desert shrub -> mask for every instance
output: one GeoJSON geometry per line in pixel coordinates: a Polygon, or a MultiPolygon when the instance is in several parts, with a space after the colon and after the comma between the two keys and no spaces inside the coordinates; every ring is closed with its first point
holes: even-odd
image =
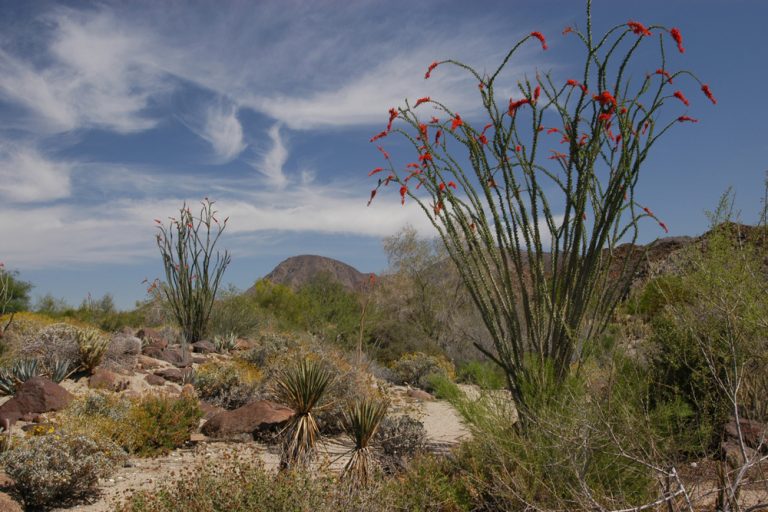
{"type": "Polygon", "coordinates": [[[55,323],[44,327],[38,331],[31,331],[24,341],[24,348],[30,355],[39,359],[43,366],[48,366],[56,360],[69,360],[79,364],[80,355],[78,345],[78,335],[80,331],[78,327],[68,323],[55,323]]]}
{"type": "Polygon", "coordinates": [[[119,369],[120,368],[132,369],[136,367],[138,356],[141,354],[142,346],[141,340],[127,334],[117,333],[112,336],[102,360],[102,366],[119,369]]]}
{"type": "Polygon", "coordinates": [[[288,352],[298,350],[304,343],[296,337],[285,333],[266,332],[258,336],[254,341],[254,346],[249,350],[242,354],[238,355],[238,357],[258,367],[262,367],[269,366],[274,360],[285,356],[288,352]]]}
{"type": "Polygon", "coordinates": [[[22,441],[20,445],[0,456],[7,473],[15,482],[15,488],[27,507],[34,508],[56,504],[61,505],[93,495],[97,489],[98,479],[109,476],[124,459],[124,453],[119,447],[109,442],[97,441],[86,436],[63,431],[44,435],[32,436],[22,441]]]}
{"type": "Polygon", "coordinates": [[[678,304],[687,302],[691,297],[690,290],[686,288],[683,277],[678,275],[661,275],[650,280],[636,293],[633,295],[627,303],[627,308],[630,313],[642,316],[647,319],[651,319],[664,310],[665,306],[672,304],[678,304]]]}
{"type": "Polygon", "coordinates": [[[77,399],[58,417],[57,421],[68,428],[95,438],[109,440],[114,442],[130,453],[145,457],[156,456],[183,445],[189,439],[189,434],[197,428],[201,415],[197,399],[188,395],[172,396],[161,394],[149,394],[132,400],[109,393],[94,393],[77,399]]]}
{"type": "Polygon", "coordinates": [[[222,297],[215,302],[211,313],[210,332],[212,336],[222,336],[233,335],[237,337],[247,337],[255,335],[261,326],[263,315],[256,300],[251,295],[239,293],[238,290],[230,288],[224,292],[222,297]]]}
{"type": "Polygon", "coordinates": [[[193,383],[200,399],[212,404],[228,409],[234,409],[246,404],[254,399],[258,394],[258,387],[261,380],[261,373],[253,366],[245,362],[232,361],[223,363],[213,362],[204,364],[197,369],[193,383]]]}
{"type": "Polygon", "coordinates": [[[214,336],[213,341],[214,346],[217,353],[225,354],[230,352],[236,348],[237,344],[237,337],[234,333],[230,333],[225,335],[220,335],[214,336]]]}
{"type": "Polygon", "coordinates": [[[452,363],[443,356],[437,355],[430,355],[419,352],[414,353],[405,354],[392,365],[392,369],[397,379],[398,383],[403,384],[407,383],[427,390],[431,390],[428,377],[434,374],[441,375],[451,380],[455,379],[455,369],[452,363]]]}
{"type": "Polygon", "coordinates": [[[457,380],[463,383],[474,384],[484,389],[503,389],[506,385],[506,378],[502,369],[493,363],[477,361],[469,361],[460,367],[457,373],[457,380]]]}
{"type": "Polygon", "coordinates": [[[422,422],[408,415],[394,417],[390,416],[384,418],[376,432],[375,443],[380,450],[380,454],[382,465],[387,472],[391,473],[403,470],[411,459],[425,451],[427,440],[426,431],[422,422]]]}

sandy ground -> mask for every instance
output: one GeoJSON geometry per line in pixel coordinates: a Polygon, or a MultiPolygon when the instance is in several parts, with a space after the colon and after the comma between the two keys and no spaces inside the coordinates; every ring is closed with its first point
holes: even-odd
{"type": "MultiPolygon", "coordinates": [[[[219,460],[224,456],[236,457],[245,460],[261,459],[268,469],[278,469],[279,455],[274,447],[254,442],[239,443],[203,441],[189,447],[176,450],[166,456],[150,459],[131,459],[128,467],[121,468],[109,479],[101,482],[99,496],[95,502],[54,510],[77,512],[105,512],[113,510],[115,506],[136,491],[151,489],[160,482],[166,482],[180,474],[183,469],[212,460],[219,460]]],[[[470,434],[457,411],[447,402],[442,400],[420,401],[407,397],[405,388],[395,387],[392,407],[394,414],[408,413],[424,423],[430,447],[437,452],[446,452],[470,434]]],[[[333,469],[340,470],[346,462],[346,454],[352,446],[346,438],[335,438],[323,444],[319,464],[326,465],[333,469]]]]}

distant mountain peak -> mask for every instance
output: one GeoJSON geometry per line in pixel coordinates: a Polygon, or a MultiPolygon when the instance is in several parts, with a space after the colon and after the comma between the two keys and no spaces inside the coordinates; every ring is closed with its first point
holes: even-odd
{"type": "Polygon", "coordinates": [[[333,280],[337,281],[347,289],[353,291],[359,290],[368,282],[370,274],[362,273],[353,267],[347,264],[335,259],[317,255],[300,255],[287,258],[279,264],[268,274],[264,278],[276,284],[280,284],[297,290],[318,276],[324,274],[330,276],[333,280]]]}

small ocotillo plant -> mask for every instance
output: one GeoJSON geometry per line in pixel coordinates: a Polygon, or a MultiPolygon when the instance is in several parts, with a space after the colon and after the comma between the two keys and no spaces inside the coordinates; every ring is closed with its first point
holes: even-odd
{"type": "Polygon", "coordinates": [[[418,159],[398,165],[383,147],[378,147],[387,162],[368,174],[386,173],[371,193],[371,201],[382,186],[397,183],[401,201],[414,200],[435,227],[482,317],[495,346],[492,352],[476,345],[505,371],[510,389],[524,414],[527,390],[556,390],[580,358],[582,349],[605,328],[641,257],[634,243],[638,236],[638,221],[650,216],[667,232],[667,227],[635,193],[641,169],[657,139],[677,124],[698,122],[682,112],[665,114],[668,108],[689,107],[689,99],[677,88],[694,81],[712,103],[717,103],[708,85],[667,59],[665,45],[669,36],[681,54],[684,50],[680,30],[631,21],[611,28],[604,36],[594,37],[588,1],[586,31],[566,27],[564,37],[574,38],[584,47],[581,75],[566,79],[538,73],[517,82],[513,97],[499,98],[499,91],[508,91],[503,82],[505,69],[521,46],[532,41],[548,49],[542,33],[533,31],[508,52],[498,68],[487,73],[455,60],[434,61],[427,69],[426,79],[439,67],[453,66],[470,75],[482,105],[479,128],[437,99],[425,97],[390,110],[388,128],[372,138],[371,143],[397,131],[413,145],[418,159]],[[656,39],[660,60],[656,71],[635,68],[635,55],[656,39]],[[614,256],[620,243],[629,242],[620,260],[614,256]]]}
{"type": "Polygon", "coordinates": [[[166,300],[178,325],[181,329],[184,341],[188,343],[193,343],[202,339],[206,332],[215,298],[224,272],[231,260],[230,254],[226,250],[222,253],[215,251],[215,247],[226,226],[228,218],[220,222],[216,216],[217,212],[213,207],[214,203],[206,198],[202,203],[199,216],[194,216],[185,203],[179,213],[179,218],[171,218],[167,227],[158,218],[155,221],[160,232],[155,237],[162,256],[166,279],[165,282],[153,284],[150,290],[158,290],[166,300]]]}

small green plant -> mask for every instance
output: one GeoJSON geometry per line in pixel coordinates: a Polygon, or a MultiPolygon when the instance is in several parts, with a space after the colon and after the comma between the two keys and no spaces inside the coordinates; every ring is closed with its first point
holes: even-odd
{"type": "Polygon", "coordinates": [[[295,412],[284,429],[284,447],[281,462],[281,467],[286,468],[299,464],[305,464],[311,460],[319,437],[319,429],[313,414],[323,398],[326,390],[333,382],[333,374],[317,360],[303,359],[293,366],[279,373],[275,381],[275,389],[278,400],[282,403],[292,408],[295,412]]]}
{"type": "Polygon", "coordinates": [[[150,291],[158,291],[166,300],[177,323],[182,330],[184,342],[193,343],[202,339],[207,332],[210,317],[222,276],[231,260],[229,252],[214,252],[217,243],[226,226],[228,218],[220,222],[216,216],[217,212],[213,207],[214,203],[206,198],[202,203],[199,216],[195,217],[185,203],[179,212],[179,218],[170,218],[170,225],[166,227],[161,221],[157,220],[159,232],[156,239],[162,258],[165,271],[166,281],[160,284],[156,282],[150,286],[150,291]]]}
{"type": "Polygon", "coordinates": [[[228,334],[214,337],[213,342],[216,352],[224,354],[228,353],[235,349],[237,345],[237,337],[233,332],[228,334]]]}
{"type": "Polygon", "coordinates": [[[55,360],[51,365],[49,377],[53,382],[60,383],[72,374],[76,369],[72,362],[68,360],[55,360]]]}
{"type": "Polygon", "coordinates": [[[476,385],[483,389],[490,390],[501,389],[506,386],[506,378],[502,369],[490,362],[470,361],[463,365],[458,372],[457,381],[476,385]]]}
{"type": "Polygon", "coordinates": [[[86,436],[68,433],[64,431],[45,435],[32,436],[10,451],[4,453],[1,457],[7,473],[15,482],[15,488],[28,508],[35,509],[52,505],[62,505],[86,498],[96,493],[99,478],[108,477],[125,458],[124,452],[117,446],[112,443],[102,441],[98,442],[86,436]]]}
{"type": "Polygon", "coordinates": [[[350,480],[353,485],[364,485],[368,483],[372,466],[375,462],[375,457],[371,447],[371,443],[379,427],[387,412],[388,404],[382,401],[364,399],[353,404],[345,415],[348,435],[355,444],[350,457],[343,470],[342,478],[350,480]]]}
{"type": "Polygon", "coordinates": [[[247,363],[241,362],[233,362],[217,363],[208,363],[199,367],[195,372],[195,376],[192,382],[201,400],[228,409],[235,409],[248,403],[256,397],[258,384],[261,379],[259,371],[247,363]]]}
{"type": "Polygon", "coordinates": [[[183,394],[177,398],[163,395],[147,395],[132,404],[125,418],[126,424],[131,426],[123,433],[118,435],[118,442],[130,452],[140,456],[149,457],[165,453],[182,445],[188,440],[190,435],[198,426],[199,420],[202,415],[196,398],[183,394]]]}
{"type": "Polygon", "coordinates": [[[12,395],[16,393],[17,386],[35,377],[41,376],[42,372],[36,359],[19,359],[10,368],[6,369],[0,368],[0,393],[8,395],[12,395]]]}

